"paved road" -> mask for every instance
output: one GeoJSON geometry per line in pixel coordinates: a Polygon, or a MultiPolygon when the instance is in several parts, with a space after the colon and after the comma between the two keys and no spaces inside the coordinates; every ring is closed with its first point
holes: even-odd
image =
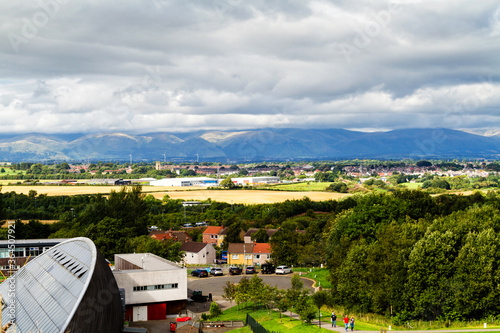
{"type": "MultiPolygon", "coordinates": [[[[227,275],[222,276],[203,278],[188,278],[188,295],[190,296],[193,290],[200,289],[202,290],[204,295],[208,295],[209,291],[214,296],[221,296],[223,293],[223,287],[226,285],[227,281],[238,282],[240,281],[242,277],[246,277],[250,279],[253,275],[237,275],[233,276],[227,275]]],[[[291,288],[291,278],[292,274],[284,275],[267,275],[259,274],[259,277],[262,278],[263,282],[282,289],[287,289],[291,288]]],[[[313,281],[302,278],[305,287],[314,291],[313,285],[313,281]]]]}

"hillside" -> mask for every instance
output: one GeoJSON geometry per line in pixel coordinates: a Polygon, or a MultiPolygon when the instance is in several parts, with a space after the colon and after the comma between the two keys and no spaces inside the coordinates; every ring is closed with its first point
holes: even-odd
{"type": "Polygon", "coordinates": [[[0,139],[0,161],[64,161],[95,160],[129,161],[131,154],[133,161],[150,161],[166,159],[176,161],[234,161],[301,160],[366,158],[394,159],[409,158],[484,158],[497,159],[500,155],[500,136],[486,136],[446,129],[415,129],[395,130],[387,132],[359,132],[340,129],[285,129],[281,128],[237,131],[201,131],[185,133],[148,133],[140,135],[125,133],[67,134],[37,134],[13,135],[1,134],[0,139]]]}

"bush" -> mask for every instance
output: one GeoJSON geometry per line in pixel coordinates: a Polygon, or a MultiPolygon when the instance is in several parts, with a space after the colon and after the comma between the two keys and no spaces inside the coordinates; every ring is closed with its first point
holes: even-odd
{"type": "Polygon", "coordinates": [[[346,184],[342,182],[337,182],[330,184],[326,189],[326,191],[329,191],[343,193],[347,193],[348,188],[346,184]]]}
{"type": "Polygon", "coordinates": [[[222,311],[219,306],[216,302],[212,302],[210,306],[210,311],[209,309],[210,317],[211,319],[216,318],[222,314],[222,311]]]}

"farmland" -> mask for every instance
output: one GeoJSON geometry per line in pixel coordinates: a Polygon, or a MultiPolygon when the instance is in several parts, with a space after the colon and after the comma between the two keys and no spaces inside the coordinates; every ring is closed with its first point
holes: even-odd
{"type": "MultiPolygon", "coordinates": [[[[209,198],[213,200],[223,202],[249,204],[282,202],[287,200],[302,199],[305,195],[314,201],[318,201],[334,199],[338,199],[348,194],[332,193],[333,192],[282,191],[256,190],[211,190],[195,188],[175,187],[163,187],[143,186],[142,190],[144,193],[153,195],[155,198],[160,199],[167,195],[174,199],[197,200],[206,200],[209,198]]],[[[1,192],[5,193],[13,191],[17,193],[28,194],[30,190],[34,190],[39,194],[45,194],[49,196],[89,194],[108,194],[112,191],[119,191],[121,187],[113,186],[75,186],[67,185],[63,186],[49,185],[39,185],[35,186],[27,185],[4,185],[1,192]]]]}

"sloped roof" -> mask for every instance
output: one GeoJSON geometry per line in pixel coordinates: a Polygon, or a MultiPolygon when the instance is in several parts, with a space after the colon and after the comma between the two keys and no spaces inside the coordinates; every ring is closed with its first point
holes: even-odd
{"type": "Polygon", "coordinates": [[[202,233],[205,234],[219,234],[219,232],[224,228],[221,226],[208,226],[206,230],[202,233]]]}
{"type": "Polygon", "coordinates": [[[253,253],[271,253],[271,247],[269,243],[254,243],[253,253]]]}
{"type": "Polygon", "coordinates": [[[253,253],[253,249],[254,245],[253,243],[230,243],[228,247],[228,253],[242,253],[240,254],[246,253],[248,254],[253,253]]]}
{"type": "MultiPolygon", "coordinates": [[[[250,236],[250,237],[254,234],[258,232],[261,229],[255,228],[250,228],[245,234],[244,236],[246,237],[250,236]]],[[[279,230],[277,229],[265,229],[267,233],[270,238],[279,230]]]]}
{"type": "Polygon", "coordinates": [[[187,242],[183,243],[180,249],[182,251],[187,252],[198,253],[208,246],[212,246],[210,244],[198,242],[187,242]]]}
{"type": "Polygon", "coordinates": [[[169,230],[167,231],[151,231],[149,235],[150,237],[158,240],[171,239],[175,239],[181,242],[189,241],[193,240],[192,239],[187,232],[183,231],[176,231],[169,230]]]}

